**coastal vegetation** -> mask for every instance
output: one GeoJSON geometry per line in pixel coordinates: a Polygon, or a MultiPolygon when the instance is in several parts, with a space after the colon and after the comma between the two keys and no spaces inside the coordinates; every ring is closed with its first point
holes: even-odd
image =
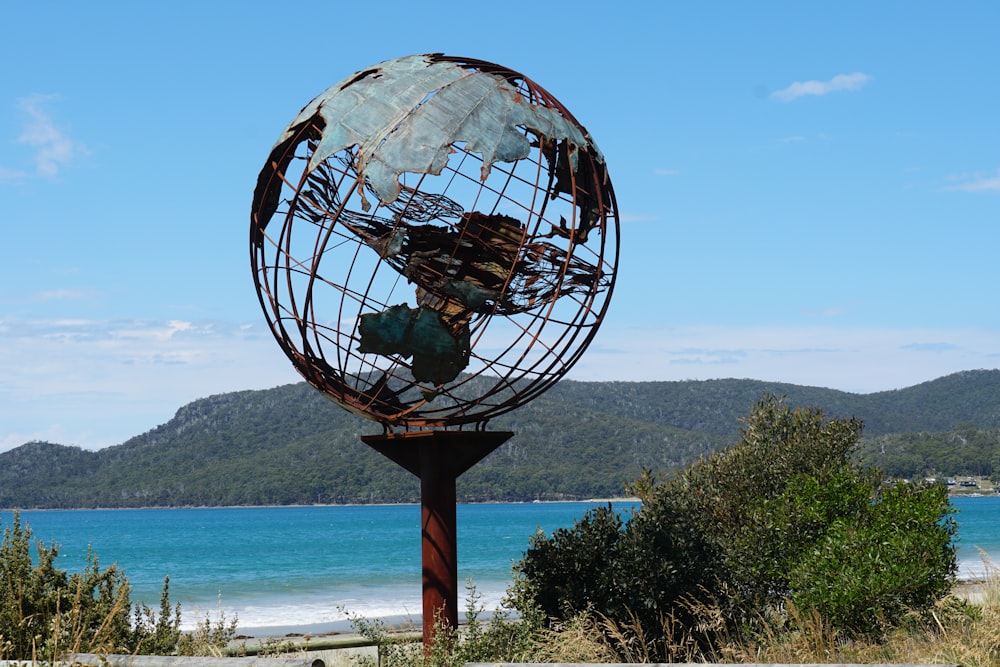
{"type": "Polygon", "coordinates": [[[957,561],[952,540],[956,527],[945,489],[941,485],[887,483],[877,471],[858,464],[853,455],[860,441],[862,424],[854,419],[826,419],[820,410],[788,407],[772,396],[762,399],[745,421],[739,441],[660,483],[646,475],[630,487],[643,504],[625,521],[608,507],[591,511],[571,528],[558,530],[551,536],[537,535],[516,570],[514,602],[520,610],[537,607],[551,626],[564,625],[582,614],[595,614],[614,631],[606,638],[615,647],[614,634],[623,634],[627,643],[641,642],[653,662],[672,662],[715,652],[718,637],[760,632],[759,622],[791,605],[807,616],[816,615],[834,631],[850,637],[882,638],[910,612],[924,613],[953,589],[957,561]]]}
{"type": "MultiPolygon", "coordinates": [[[[976,585],[976,596],[972,602],[959,595],[947,595],[924,613],[909,613],[881,638],[845,636],[816,613],[804,612],[789,602],[778,612],[759,620],[755,633],[719,634],[708,653],[680,642],[672,647],[675,654],[688,656],[689,663],[740,664],[954,664],[969,667],[994,667],[1000,663],[1000,575],[995,568],[987,580],[976,585]]],[[[514,618],[508,610],[484,619],[472,596],[468,602],[472,623],[456,632],[439,625],[439,640],[425,653],[419,644],[409,643],[380,623],[359,619],[355,628],[379,648],[377,659],[361,655],[354,659],[358,667],[460,667],[468,662],[551,663],[650,663],[648,644],[636,625],[617,626],[595,614],[580,614],[559,627],[547,628],[539,617],[514,618]]]]}
{"type": "MultiPolygon", "coordinates": [[[[977,605],[952,596],[955,586],[954,520],[944,485],[891,482],[858,458],[863,424],[856,418],[827,416],[822,410],[792,406],[774,395],[763,395],[741,422],[738,441],[670,474],[643,473],[627,488],[644,502],[624,516],[605,506],[589,511],[570,528],[535,535],[515,570],[515,582],[501,611],[484,619],[473,588],[469,597],[468,624],[457,631],[441,626],[433,644],[425,650],[398,642],[376,619],[356,619],[358,631],[380,646],[379,663],[385,667],[455,667],[466,662],[861,662],[951,662],[968,665],[995,665],[1000,657],[1000,583],[986,581],[977,605]]],[[[128,580],[116,566],[102,569],[92,553],[82,574],[67,574],[54,567],[59,547],[36,542],[16,512],[0,549],[0,658],[43,662],[71,652],[174,654],[218,651],[234,637],[235,622],[205,620],[193,634],[180,633],[180,608],[170,604],[166,579],[159,612],[130,604],[128,580]]]]}
{"type": "Polygon", "coordinates": [[[608,506],[591,510],[571,528],[536,535],[516,569],[507,609],[487,622],[479,622],[474,595],[470,596],[469,627],[461,634],[443,627],[427,654],[392,642],[377,624],[360,623],[359,629],[384,646],[382,665],[434,667],[472,662],[938,662],[997,664],[997,629],[980,623],[997,617],[996,599],[982,609],[950,596],[955,586],[954,521],[945,488],[940,485],[891,483],[853,456],[860,443],[861,423],[851,418],[827,419],[819,409],[791,408],[772,396],[765,396],[746,419],[738,442],[660,482],[647,473],[630,487],[644,503],[625,518],[608,506]],[[952,633],[970,642],[957,654],[952,633]]]}
{"type": "Polygon", "coordinates": [[[235,634],[236,620],[205,618],[193,632],[181,634],[181,606],[171,606],[169,596],[169,577],[165,579],[158,613],[143,603],[131,603],[130,584],[124,572],[115,564],[102,569],[97,554],[89,552],[83,572],[69,573],[56,567],[60,547],[34,539],[30,526],[21,522],[19,513],[15,512],[11,524],[5,527],[0,545],[0,661],[29,661],[34,664],[54,664],[61,655],[85,653],[112,654],[206,655],[217,653],[235,634]]]}
{"type": "MultiPolygon", "coordinates": [[[[621,496],[627,483],[648,469],[661,476],[675,472],[724,447],[738,430],[739,421],[764,394],[782,395],[789,406],[815,406],[833,418],[858,418],[866,425],[856,456],[898,479],[948,478],[967,475],[996,476],[1000,470],[1000,371],[968,371],[900,390],[861,395],[826,389],[751,380],[668,382],[561,382],[531,403],[490,423],[490,429],[514,431],[515,437],[458,479],[459,502],[561,500],[621,496]]],[[[48,442],[32,442],[0,454],[0,507],[41,508],[150,507],[418,502],[419,481],[362,444],[359,435],[377,433],[380,426],[344,411],[303,382],[261,391],[245,391],[208,397],[181,407],[171,420],[121,444],[94,451],[48,442]]]]}

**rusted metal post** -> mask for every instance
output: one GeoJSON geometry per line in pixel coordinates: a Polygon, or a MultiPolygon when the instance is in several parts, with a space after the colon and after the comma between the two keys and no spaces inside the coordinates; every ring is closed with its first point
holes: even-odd
{"type": "Polygon", "coordinates": [[[421,540],[423,601],[422,610],[425,645],[429,636],[428,631],[439,617],[453,628],[458,626],[457,596],[458,592],[456,478],[432,460],[425,448],[421,457],[421,540]]]}
{"type": "Polygon", "coordinates": [[[454,628],[458,623],[458,573],[457,550],[456,481],[459,476],[510,438],[513,432],[471,431],[418,431],[361,437],[364,442],[420,478],[421,482],[421,524],[423,588],[423,639],[426,647],[433,642],[435,619],[440,618],[454,628]]]}

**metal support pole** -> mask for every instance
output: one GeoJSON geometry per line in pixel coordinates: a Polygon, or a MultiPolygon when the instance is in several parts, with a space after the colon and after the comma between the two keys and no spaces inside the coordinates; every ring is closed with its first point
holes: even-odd
{"type": "Polygon", "coordinates": [[[440,618],[453,628],[458,626],[458,574],[457,551],[456,481],[459,476],[510,438],[513,432],[467,431],[413,431],[361,437],[364,442],[421,479],[421,524],[423,588],[423,639],[426,648],[433,642],[435,620],[440,618]]]}
{"type": "Polygon", "coordinates": [[[424,450],[422,458],[421,475],[421,516],[423,608],[424,639],[428,639],[428,623],[432,624],[439,618],[453,628],[458,626],[458,590],[456,491],[456,478],[436,464],[424,450]]]}

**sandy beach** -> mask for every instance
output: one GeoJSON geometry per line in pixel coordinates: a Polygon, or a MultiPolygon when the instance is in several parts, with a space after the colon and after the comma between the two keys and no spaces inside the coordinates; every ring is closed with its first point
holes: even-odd
{"type": "MultiPolygon", "coordinates": [[[[321,657],[328,665],[346,661],[349,654],[374,648],[368,646],[368,641],[360,635],[349,619],[331,622],[296,625],[280,625],[239,628],[237,638],[229,645],[234,654],[246,650],[255,651],[256,647],[289,644],[300,650],[322,653],[321,657]]],[[[418,614],[389,616],[381,619],[385,625],[386,630],[406,636],[415,641],[419,640],[422,619],[418,614]]],[[[953,591],[955,596],[972,604],[983,604],[987,588],[993,583],[984,579],[958,580],[953,591]]],[[[464,622],[464,614],[460,614],[460,622],[464,622]]]]}
{"type": "Polygon", "coordinates": [[[964,580],[957,583],[954,590],[954,595],[959,598],[974,604],[980,604],[984,601],[986,588],[989,582],[982,580],[964,580]]]}

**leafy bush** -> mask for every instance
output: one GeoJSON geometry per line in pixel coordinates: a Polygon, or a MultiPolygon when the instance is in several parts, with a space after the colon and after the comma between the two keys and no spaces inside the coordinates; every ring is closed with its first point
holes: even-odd
{"type": "Polygon", "coordinates": [[[59,551],[58,546],[35,542],[36,559],[31,559],[32,533],[28,524],[22,526],[19,513],[15,512],[12,525],[4,529],[0,552],[0,659],[15,660],[54,661],[62,652],[126,653],[147,652],[172,652],[179,636],[180,608],[172,612],[169,605],[167,581],[165,581],[159,617],[143,604],[131,609],[129,581],[116,565],[101,570],[96,554],[89,552],[83,572],[69,574],[54,567],[59,551]]]}
{"type": "Polygon", "coordinates": [[[907,611],[928,609],[953,588],[955,567],[951,538],[954,528],[946,521],[935,529],[930,524],[948,502],[945,487],[936,485],[918,487],[899,484],[883,490],[854,517],[833,522],[827,532],[799,562],[790,574],[791,598],[798,607],[815,609],[834,626],[876,636],[900,623],[907,611]]]}
{"type": "Polygon", "coordinates": [[[532,538],[531,558],[521,563],[520,574],[523,579],[531,582],[532,601],[552,616],[569,617],[579,612],[599,608],[606,609],[620,602],[623,592],[620,587],[618,561],[623,536],[621,519],[609,505],[589,511],[569,529],[557,529],[550,540],[541,531],[532,538]]]}
{"type": "Polygon", "coordinates": [[[643,505],[624,523],[608,507],[591,511],[571,528],[536,536],[516,569],[514,600],[520,609],[536,609],[557,624],[565,624],[582,612],[596,614],[623,656],[639,641],[650,659],[666,661],[692,655],[693,647],[707,654],[719,639],[751,629],[791,600],[805,617],[815,610],[836,632],[876,635],[899,622],[906,609],[925,609],[950,590],[956,569],[952,509],[941,487],[919,486],[882,487],[881,475],[856,463],[855,456],[863,425],[855,419],[826,420],[820,410],[790,408],[774,397],[765,395],[745,420],[740,441],[661,483],[646,474],[631,486],[643,505]]]}
{"type": "Polygon", "coordinates": [[[721,553],[706,541],[696,525],[673,505],[657,503],[645,506],[625,524],[610,505],[591,510],[571,528],[556,530],[550,538],[541,533],[535,535],[525,556],[517,566],[513,597],[515,605],[523,611],[535,609],[554,621],[553,627],[578,627],[585,623],[581,615],[598,615],[606,628],[615,628],[608,634],[620,635],[619,645],[628,644],[642,636],[661,647],[650,652],[655,656],[675,653],[665,647],[686,641],[679,638],[700,624],[702,607],[691,603],[710,589],[712,575],[721,565],[721,553]]]}

